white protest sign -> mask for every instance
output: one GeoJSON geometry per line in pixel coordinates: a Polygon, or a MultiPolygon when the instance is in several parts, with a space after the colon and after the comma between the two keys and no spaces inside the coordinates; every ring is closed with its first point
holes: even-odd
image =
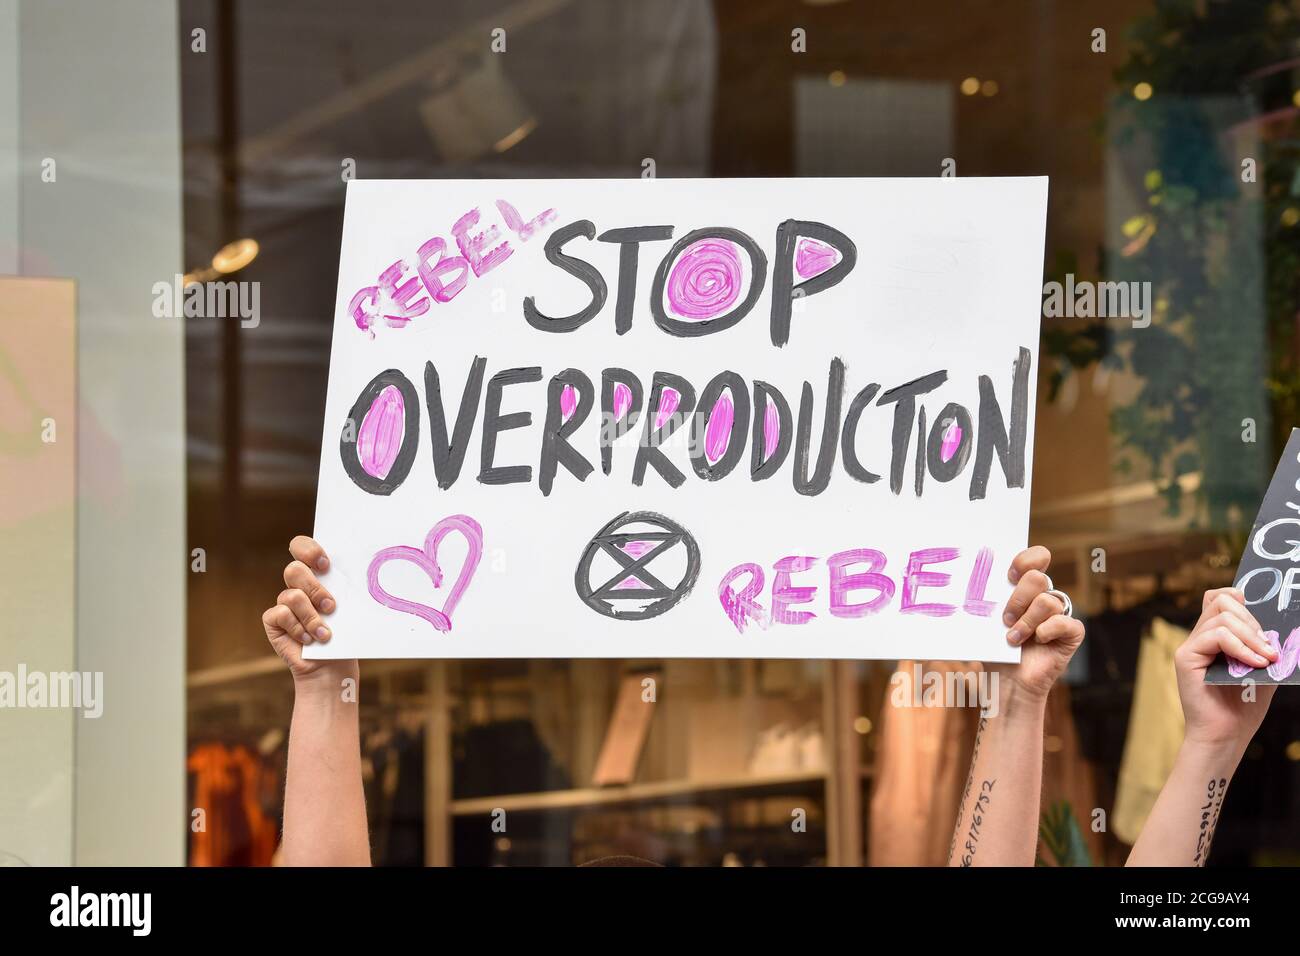
{"type": "Polygon", "coordinates": [[[1009,562],[1027,541],[1047,184],[1046,178],[934,179],[351,181],[347,193],[314,533],[333,562],[323,581],[338,599],[330,642],[307,647],[306,657],[913,658],[1018,661],[1000,621],[1009,562]]]}

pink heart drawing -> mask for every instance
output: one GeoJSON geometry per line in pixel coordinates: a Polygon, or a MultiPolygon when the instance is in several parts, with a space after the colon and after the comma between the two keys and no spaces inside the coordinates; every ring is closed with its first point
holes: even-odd
{"type": "Polygon", "coordinates": [[[427,621],[439,632],[448,632],[452,630],[451,616],[473,577],[482,555],[483,541],[482,527],[473,519],[465,515],[453,515],[440,520],[426,535],[423,550],[403,545],[385,548],[376,553],[369,566],[367,575],[368,589],[372,597],[383,606],[403,612],[413,614],[427,621]],[[387,562],[397,560],[410,562],[423,570],[437,589],[442,584],[442,572],[437,561],[437,550],[442,539],[453,531],[460,532],[468,542],[468,551],[458,577],[450,589],[441,609],[393,596],[383,589],[378,580],[380,570],[387,562]]]}

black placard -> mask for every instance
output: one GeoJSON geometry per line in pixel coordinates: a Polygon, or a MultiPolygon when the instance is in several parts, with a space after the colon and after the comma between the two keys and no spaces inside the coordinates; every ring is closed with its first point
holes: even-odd
{"type": "Polygon", "coordinates": [[[1278,661],[1267,668],[1249,669],[1247,664],[1234,662],[1232,669],[1223,654],[1207,672],[1206,683],[1235,684],[1247,679],[1266,684],[1300,684],[1300,568],[1300,429],[1293,428],[1284,451],[1276,467],[1237,568],[1234,584],[1245,593],[1248,607],[1272,642],[1275,638],[1281,651],[1278,661]]]}

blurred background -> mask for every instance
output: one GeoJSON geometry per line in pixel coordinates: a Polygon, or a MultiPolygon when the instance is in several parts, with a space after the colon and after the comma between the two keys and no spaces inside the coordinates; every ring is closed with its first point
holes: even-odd
{"type": "MultiPolygon", "coordinates": [[[[1228,583],[1300,398],[1300,4],[1259,0],[970,0],[468,0],[85,2],[0,1],[0,411],[63,404],[77,439],[34,503],[31,471],[0,485],[0,563],[16,608],[0,627],[0,665],[104,671],[109,705],[97,721],[55,712],[0,715],[0,754],[21,772],[0,782],[0,852],[28,862],[270,865],[277,849],[291,680],[266,646],[259,615],[278,593],[289,538],[311,530],[345,180],[363,178],[1050,175],[1045,283],[1143,282],[1145,314],[1137,319],[1044,307],[1031,540],[1054,551],[1052,575],[1088,622],[1088,640],[1050,702],[1039,857],[1044,866],[1122,863],[1171,764],[1183,731],[1170,657],[1199,613],[1201,591],[1228,583]],[[153,286],[231,279],[260,285],[259,322],[157,316],[153,286]],[[31,599],[40,586],[66,595],[59,609],[31,599]]],[[[363,668],[363,758],[376,864],[565,865],[623,852],[674,865],[924,865],[944,862],[970,757],[976,711],[891,707],[892,662],[542,660],[368,663],[363,668]],[[609,775],[601,750],[617,748],[616,702],[651,677],[658,694],[641,713],[630,772],[609,775]]],[[[1300,724],[1292,694],[1279,694],[1225,801],[1212,863],[1268,865],[1300,862],[1300,724]]]]}

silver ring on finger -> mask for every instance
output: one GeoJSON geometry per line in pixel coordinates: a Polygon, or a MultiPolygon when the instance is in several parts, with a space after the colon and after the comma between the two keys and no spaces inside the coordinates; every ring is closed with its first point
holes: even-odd
{"type": "Polygon", "coordinates": [[[1070,597],[1063,591],[1053,588],[1049,588],[1045,593],[1055,596],[1063,603],[1064,607],[1061,613],[1069,617],[1073,617],[1073,606],[1070,597]]]}

